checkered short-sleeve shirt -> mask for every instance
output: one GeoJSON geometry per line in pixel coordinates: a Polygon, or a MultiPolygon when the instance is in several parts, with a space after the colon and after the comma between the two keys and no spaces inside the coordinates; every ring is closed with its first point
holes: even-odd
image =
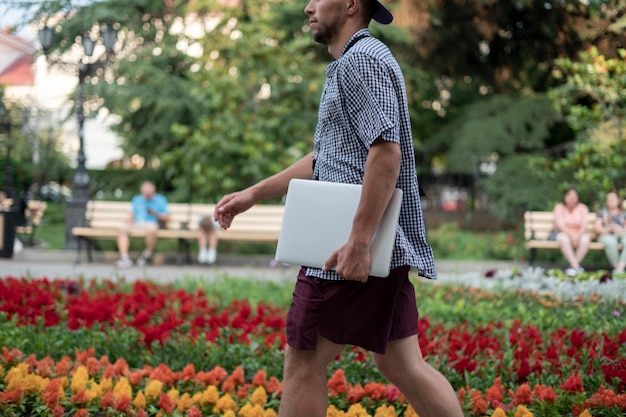
{"type": "MultiPolygon", "coordinates": [[[[366,159],[371,145],[378,138],[399,144],[402,152],[402,161],[397,187],[403,189],[403,199],[395,246],[393,251],[391,268],[408,265],[417,269],[421,276],[436,279],[433,251],[427,242],[419,194],[418,180],[416,174],[410,122],[404,81],[400,67],[390,51],[384,44],[370,35],[366,28],[354,34],[339,58],[331,63],[326,70],[327,77],[323,88],[314,140],[314,179],[331,182],[362,184],[366,159]]],[[[332,271],[325,272],[319,269],[307,268],[307,275],[324,279],[337,280],[342,278],[332,271]]]]}

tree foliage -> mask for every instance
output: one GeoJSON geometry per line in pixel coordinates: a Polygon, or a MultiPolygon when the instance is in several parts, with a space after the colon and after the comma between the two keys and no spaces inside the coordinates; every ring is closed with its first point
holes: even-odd
{"type": "Polygon", "coordinates": [[[576,137],[569,151],[565,157],[555,160],[543,158],[535,161],[535,165],[546,170],[554,180],[559,182],[561,190],[571,187],[577,188],[581,197],[588,201],[603,201],[605,192],[615,189],[626,192],[626,158],[624,151],[626,144],[626,133],[624,127],[624,119],[626,115],[626,51],[622,49],[617,51],[618,58],[607,58],[599,53],[595,47],[580,53],[578,60],[564,59],[558,61],[558,74],[564,78],[564,83],[550,92],[558,109],[564,116],[574,130],[576,137]]]}

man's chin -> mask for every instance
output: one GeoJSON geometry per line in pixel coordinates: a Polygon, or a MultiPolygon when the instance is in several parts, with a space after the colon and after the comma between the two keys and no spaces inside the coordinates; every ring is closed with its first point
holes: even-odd
{"type": "Polygon", "coordinates": [[[324,35],[319,33],[320,32],[314,32],[313,35],[313,40],[317,43],[324,45],[328,45],[329,43],[329,39],[325,36],[324,35]]]}

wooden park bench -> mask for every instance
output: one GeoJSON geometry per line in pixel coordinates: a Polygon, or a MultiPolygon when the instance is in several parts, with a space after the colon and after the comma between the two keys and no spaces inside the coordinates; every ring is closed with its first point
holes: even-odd
{"type": "MultiPolygon", "coordinates": [[[[527,211],[524,215],[524,233],[526,241],[526,248],[530,250],[529,262],[532,267],[535,263],[537,249],[557,250],[561,249],[558,241],[547,239],[554,228],[554,217],[552,211],[527,211]]],[[[588,250],[600,251],[604,250],[604,244],[593,239],[597,239],[597,234],[594,229],[594,225],[596,220],[596,213],[588,213],[587,232],[592,239],[588,250]]]]}
{"type": "MultiPolygon", "coordinates": [[[[27,207],[25,211],[26,224],[16,227],[15,232],[19,235],[23,235],[27,236],[28,242],[30,245],[34,244],[34,237],[35,231],[41,222],[47,206],[47,202],[38,200],[29,200],[27,203],[27,207]]],[[[2,209],[6,211],[10,210],[13,203],[13,199],[5,199],[2,204],[2,209]]]]}
{"type": "MultiPolygon", "coordinates": [[[[72,234],[78,238],[77,253],[77,264],[81,261],[82,246],[86,245],[89,262],[93,261],[92,251],[94,240],[105,239],[113,240],[117,238],[119,229],[129,218],[131,211],[131,202],[97,201],[93,200],[88,202],[84,226],[72,228],[72,234]]],[[[256,205],[249,210],[238,215],[229,229],[225,231],[218,231],[219,240],[238,241],[278,242],[284,209],[283,205],[256,205]]],[[[200,218],[214,212],[215,204],[197,204],[169,203],[170,218],[165,228],[158,229],[158,239],[174,239],[178,241],[177,265],[181,265],[186,261],[190,262],[190,242],[196,240],[198,236],[198,227],[200,218]]],[[[131,229],[130,238],[141,238],[145,236],[145,231],[139,228],[131,229]]]]}

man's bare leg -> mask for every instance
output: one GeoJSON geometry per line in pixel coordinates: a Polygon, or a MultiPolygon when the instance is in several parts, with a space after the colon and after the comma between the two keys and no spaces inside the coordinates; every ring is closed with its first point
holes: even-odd
{"type": "Polygon", "coordinates": [[[301,350],[287,346],[285,353],[285,359],[282,396],[278,416],[283,417],[325,417],[328,403],[327,380],[327,366],[343,350],[343,345],[336,344],[318,335],[316,350],[301,350]]]}
{"type": "Polygon", "coordinates": [[[408,400],[420,417],[463,417],[463,413],[454,390],[444,376],[432,367],[423,359],[416,335],[393,341],[388,344],[385,355],[374,354],[374,360],[381,374],[396,386],[408,400]]]}

